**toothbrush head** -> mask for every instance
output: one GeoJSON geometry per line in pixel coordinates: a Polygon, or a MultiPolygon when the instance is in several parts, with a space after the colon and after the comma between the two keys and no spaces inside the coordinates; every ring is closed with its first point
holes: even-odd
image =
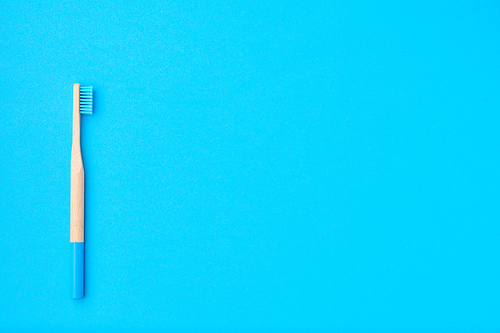
{"type": "Polygon", "coordinates": [[[80,86],[79,91],[79,108],[80,114],[91,115],[93,114],[93,87],[91,86],[80,86]]]}

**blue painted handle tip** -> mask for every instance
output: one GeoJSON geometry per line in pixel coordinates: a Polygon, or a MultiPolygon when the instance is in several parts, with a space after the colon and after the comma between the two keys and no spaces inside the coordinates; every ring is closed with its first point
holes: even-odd
{"type": "Polygon", "coordinates": [[[72,276],[73,274],[72,281],[73,279],[72,288],[72,299],[80,299],[84,297],[84,242],[71,242],[72,247],[73,257],[73,265],[72,276]]]}

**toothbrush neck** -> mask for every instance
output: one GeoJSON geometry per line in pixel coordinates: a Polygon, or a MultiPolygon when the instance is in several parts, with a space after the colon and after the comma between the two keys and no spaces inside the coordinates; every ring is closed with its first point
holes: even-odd
{"type": "Polygon", "coordinates": [[[73,149],[77,149],[80,150],[80,124],[81,120],[80,117],[81,117],[78,109],[75,109],[73,113],[73,137],[72,141],[73,145],[73,149]]]}

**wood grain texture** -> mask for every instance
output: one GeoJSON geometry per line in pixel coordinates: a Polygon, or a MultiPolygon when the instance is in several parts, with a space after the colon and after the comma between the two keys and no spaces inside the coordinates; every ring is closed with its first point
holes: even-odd
{"type": "Polygon", "coordinates": [[[84,242],[84,171],[80,143],[80,124],[79,101],[79,94],[80,84],[75,84],[73,91],[73,134],[71,160],[71,188],[70,211],[70,242],[84,242]]]}

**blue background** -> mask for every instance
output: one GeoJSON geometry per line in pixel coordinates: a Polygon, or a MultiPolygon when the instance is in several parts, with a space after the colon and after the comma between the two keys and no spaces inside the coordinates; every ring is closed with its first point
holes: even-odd
{"type": "Polygon", "coordinates": [[[9,1],[0,3],[0,219],[0,332],[21,331],[270,331],[409,332],[500,331],[500,216],[499,209],[500,131],[500,5],[497,1],[361,2],[309,2],[249,1],[195,2],[137,1],[63,2],[51,1],[9,1]],[[77,302],[70,299],[69,210],[72,86],[76,82],[95,88],[95,114],[83,117],[82,145],[86,176],[86,299],[77,302]]]}

